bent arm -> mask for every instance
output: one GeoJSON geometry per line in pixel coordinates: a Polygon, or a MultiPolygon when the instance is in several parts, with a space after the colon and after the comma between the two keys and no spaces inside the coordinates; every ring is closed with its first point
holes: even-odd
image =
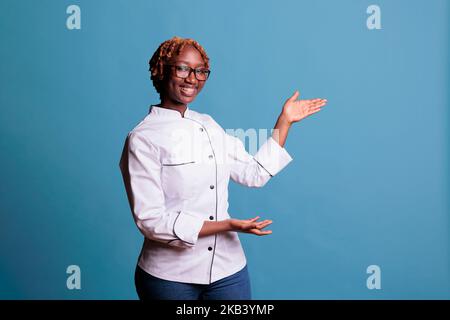
{"type": "Polygon", "coordinates": [[[158,150],[154,147],[143,137],[135,133],[130,133],[127,137],[120,162],[120,166],[131,210],[137,227],[146,238],[173,246],[186,248],[194,246],[198,239],[198,235],[203,224],[203,219],[201,219],[194,213],[186,211],[169,211],[165,209],[164,193],[161,184],[161,165],[158,154],[158,150]]]}
{"type": "Polygon", "coordinates": [[[288,121],[288,119],[282,114],[281,113],[277,120],[272,134],[272,138],[282,147],[284,147],[289,132],[290,126],[291,128],[292,123],[288,121]]]}
{"type": "Polygon", "coordinates": [[[200,229],[199,237],[202,237],[232,230],[230,224],[230,219],[226,219],[228,220],[216,221],[204,221],[203,225],[201,231],[200,229]]]}
{"type": "Polygon", "coordinates": [[[288,98],[283,106],[282,112],[278,118],[273,131],[272,138],[282,147],[284,147],[290,128],[292,124],[301,120],[321,110],[321,107],[325,106],[328,100],[319,98],[306,100],[296,100],[299,96],[299,92],[295,90],[294,95],[288,98]]]}
{"type": "Polygon", "coordinates": [[[215,234],[228,231],[235,231],[254,234],[260,236],[272,234],[272,230],[262,230],[273,222],[270,220],[257,221],[260,217],[258,216],[253,218],[244,220],[234,219],[228,219],[221,221],[205,221],[199,235],[201,237],[215,234]]]}
{"type": "Polygon", "coordinates": [[[228,151],[230,171],[230,178],[237,183],[250,187],[262,187],[274,176],[292,161],[292,158],[286,150],[282,147],[271,137],[261,146],[255,156],[251,156],[246,150],[241,140],[236,137],[228,136],[232,146],[228,151]]]}

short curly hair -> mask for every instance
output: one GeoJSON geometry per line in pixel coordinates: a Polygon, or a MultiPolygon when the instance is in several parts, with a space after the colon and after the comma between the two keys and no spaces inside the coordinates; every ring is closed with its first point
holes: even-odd
{"type": "Polygon", "coordinates": [[[179,54],[186,45],[190,45],[196,48],[200,53],[204,61],[206,68],[210,68],[209,62],[209,58],[206,52],[202,46],[196,41],[192,39],[188,38],[183,38],[175,36],[161,43],[149,61],[149,66],[150,76],[154,86],[157,92],[161,95],[161,85],[164,78],[164,64],[168,62],[170,58],[171,58],[179,54]]]}

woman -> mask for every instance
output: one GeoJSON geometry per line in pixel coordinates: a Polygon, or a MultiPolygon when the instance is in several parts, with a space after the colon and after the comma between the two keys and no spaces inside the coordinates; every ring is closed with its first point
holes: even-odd
{"type": "Polygon", "coordinates": [[[151,80],[160,97],[160,104],[151,106],[148,115],[128,134],[120,163],[122,173],[132,213],[137,226],[145,238],[135,274],[135,284],[139,299],[252,299],[246,260],[237,232],[243,232],[261,236],[271,234],[266,228],[273,221],[263,220],[258,216],[246,220],[232,219],[228,213],[228,183],[230,178],[237,183],[251,187],[261,187],[288,164],[292,159],[283,147],[292,124],[319,111],[326,103],[325,99],[298,100],[298,90],[286,101],[276,122],[272,136],[265,142],[254,156],[248,155],[241,140],[227,134],[209,115],[196,112],[188,107],[204,87],[210,73],[208,56],[202,46],[194,40],[175,37],[160,44],[150,61],[151,80]]]}

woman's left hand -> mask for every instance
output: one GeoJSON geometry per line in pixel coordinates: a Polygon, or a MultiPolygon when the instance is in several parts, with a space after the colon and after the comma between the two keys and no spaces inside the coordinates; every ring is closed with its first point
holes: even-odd
{"type": "Polygon", "coordinates": [[[299,96],[299,92],[298,90],[288,99],[287,99],[283,107],[282,113],[282,117],[290,124],[297,122],[321,110],[321,109],[327,102],[327,100],[319,98],[304,100],[296,100],[299,96]]]}
{"type": "Polygon", "coordinates": [[[272,223],[272,220],[256,221],[261,217],[257,216],[250,219],[243,220],[235,219],[229,219],[229,224],[231,231],[235,231],[254,234],[260,236],[272,234],[272,230],[261,230],[263,229],[272,223]]]}

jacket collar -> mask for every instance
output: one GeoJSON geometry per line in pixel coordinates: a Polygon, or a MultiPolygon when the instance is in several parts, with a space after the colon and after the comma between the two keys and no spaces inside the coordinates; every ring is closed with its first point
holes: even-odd
{"type": "MultiPolygon", "coordinates": [[[[180,112],[176,110],[166,108],[157,106],[152,104],[149,108],[149,113],[153,116],[163,117],[168,118],[179,119],[183,118],[180,112]]],[[[189,117],[191,113],[191,110],[187,107],[184,113],[184,117],[189,117]]]]}

